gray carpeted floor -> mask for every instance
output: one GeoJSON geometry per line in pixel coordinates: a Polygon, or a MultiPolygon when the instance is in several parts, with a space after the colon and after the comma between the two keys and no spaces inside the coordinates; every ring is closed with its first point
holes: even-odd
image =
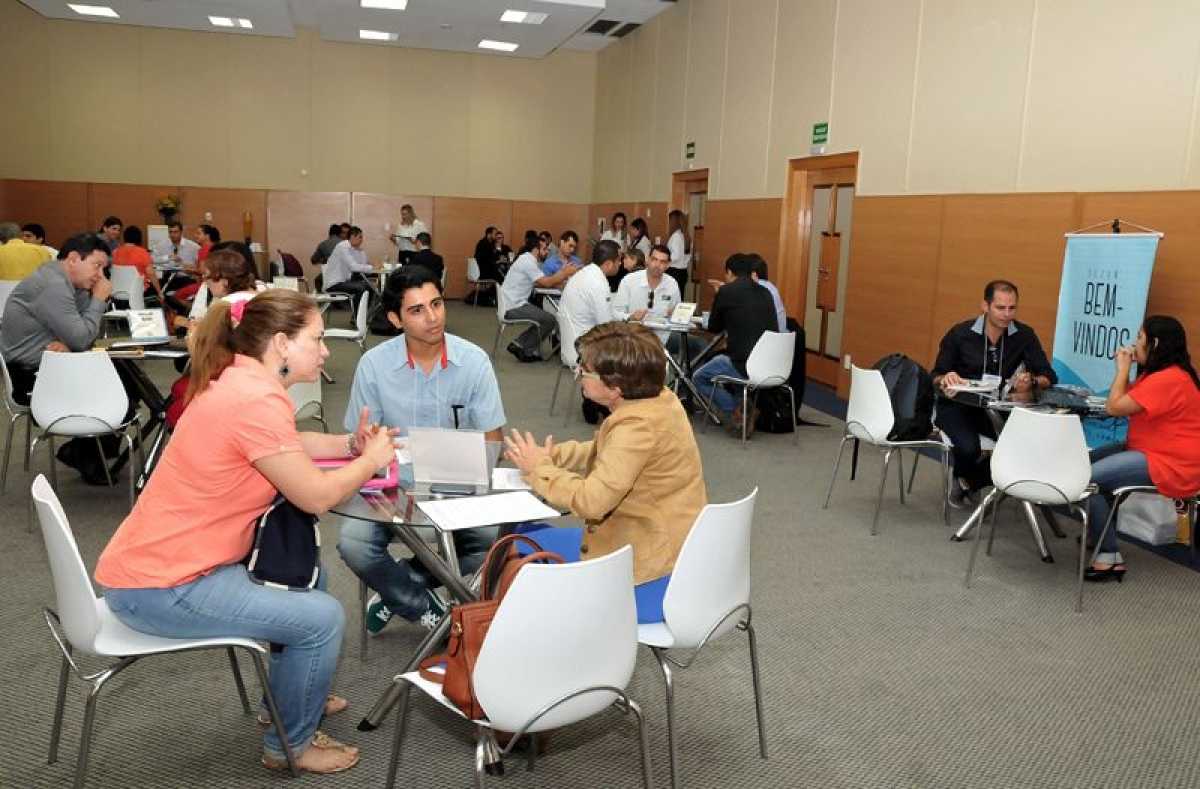
{"type": "MultiPolygon", "coordinates": [[[[1193,608],[1200,575],[1138,549],[1130,549],[1128,582],[1088,588],[1083,615],[1073,611],[1075,539],[1050,540],[1058,563],[1040,563],[1015,508],[1003,509],[994,557],[981,556],[971,590],[962,586],[969,545],[952,543],[939,519],[934,465],[926,461],[908,506],[901,506],[890,484],[878,537],[867,534],[878,472],[877,455],[865,451],[858,482],[840,478],[829,511],[820,508],[841,427],[826,415],[808,411],[806,417],[832,426],[802,428],[800,449],[786,436],[757,435],[744,452],[718,429],[700,435],[710,500],[730,500],[759,485],[754,554],[754,603],[765,684],[770,759],[758,758],[744,638],[732,635],[701,658],[678,682],[683,784],[689,787],[1190,787],[1200,784],[1194,745],[1200,733],[1195,684],[1200,625],[1193,608]]],[[[357,651],[356,584],[330,547],[331,589],[351,612],[336,688],[353,703],[350,711],[325,722],[328,733],[363,748],[362,763],[346,774],[286,782],[257,765],[262,739],[252,720],[242,717],[223,654],[148,659],[114,680],[101,701],[89,775],[91,787],[382,786],[394,722],[371,734],[356,731],[357,723],[420,638],[414,625],[393,624],[373,641],[366,662],[357,651]]],[[[71,781],[82,715],[83,686],[71,684],[61,762],[45,764],[59,660],[40,613],[52,595],[40,535],[26,533],[27,484],[17,462],[0,506],[0,589],[3,593],[0,724],[10,751],[0,766],[0,786],[60,788],[71,781]]],[[[534,774],[513,761],[500,785],[514,787],[638,787],[640,783],[633,722],[614,712],[558,733],[534,774]]],[[[468,729],[425,702],[413,710],[402,768],[403,786],[469,787],[472,755],[468,729]]],[[[556,365],[520,365],[501,349],[495,361],[511,425],[576,438],[591,432],[575,412],[569,427],[546,414],[556,365]]],[[[60,468],[60,495],[90,567],[126,510],[125,491],[89,488],[60,468]]],[[[651,658],[643,654],[630,691],[650,717],[656,787],[668,787],[663,691],[651,658]]],[[[337,431],[358,351],[346,343],[333,343],[330,365],[339,382],[324,389],[328,412],[337,431]]],[[[453,303],[451,329],[491,349],[494,312],[453,303]]],[[[337,539],[338,519],[325,518],[326,545],[337,539]]],[[[160,365],[155,378],[170,381],[169,365],[160,365]]]]}

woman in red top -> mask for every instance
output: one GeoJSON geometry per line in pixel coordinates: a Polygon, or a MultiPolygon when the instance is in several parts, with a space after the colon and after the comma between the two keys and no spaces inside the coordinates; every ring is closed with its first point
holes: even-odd
{"type": "Polygon", "coordinates": [[[157,295],[161,301],[162,294],[157,273],[153,267],[151,255],[142,245],[143,241],[143,236],[139,227],[131,225],[125,228],[123,232],[123,244],[113,252],[113,265],[130,266],[137,268],[139,273],[142,277],[145,289],[144,296],[157,295]]]}
{"type": "MultiPolygon", "coordinates": [[[[1170,316],[1151,316],[1145,320],[1133,348],[1119,348],[1116,358],[1116,373],[1106,402],[1109,415],[1130,417],[1126,442],[1098,448],[1091,453],[1092,477],[1100,492],[1088,498],[1089,532],[1094,540],[1110,514],[1115,488],[1132,485],[1153,485],[1166,497],[1188,497],[1200,492],[1200,380],[1189,359],[1185,330],[1178,320],[1170,316]],[[1138,377],[1129,383],[1132,362],[1138,363],[1138,377]]],[[[1091,581],[1121,580],[1127,568],[1117,546],[1115,528],[1108,531],[1092,566],[1086,570],[1085,579],[1091,581]]]]}

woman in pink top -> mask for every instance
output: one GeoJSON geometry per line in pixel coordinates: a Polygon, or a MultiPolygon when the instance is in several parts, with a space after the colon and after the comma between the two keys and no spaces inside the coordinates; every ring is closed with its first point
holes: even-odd
{"type": "MultiPolygon", "coordinates": [[[[1116,357],[1116,373],[1106,402],[1109,415],[1129,417],[1126,442],[1098,448],[1091,453],[1092,479],[1100,491],[1088,498],[1088,526],[1093,541],[1107,520],[1116,488],[1133,485],[1153,485],[1164,495],[1177,498],[1195,495],[1200,489],[1200,378],[1191,364],[1184,327],[1174,317],[1153,315],[1145,320],[1133,348],[1119,348],[1116,357]],[[1131,385],[1130,372],[1133,361],[1138,364],[1138,375],[1131,385]]],[[[1085,572],[1085,581],[1122,580],[1126,567],[1118,548],[1115,528],[1109,528],[1095,561],[1085,572]]]]}
{"type": "MultiPolygon", "coordinates": [[[[253,583],[241,561],[251,546],[255,522],[280,492],[305,512],[321,513],[352,494],[394,457],[389,433],[366,424],[366,411],[354,435],[297,432],[286,388],[296,382],[315,381],[329,352],[323,342],[324,325],[313,299],[295,292],[274,290],[237,304],[216,301],[196,330],[187,408],[148,486],[99,559],[95,574],[116,617],[142,632],[172,637],[242,636],[282,646],[272,653],[269,680],[289,742],[301,769],[322,774],[347,769],[358,761],[358,749],[338,743],[317,730],[323,712],[345,707],[344,701],[327,695],[342,641],[344,614],[341,603],[323,591],[291,592],[253,583]],[[348,452],[359,457],[344,467],[328,472],[316,468],[312,458],[344,456],[348,452]]],[[[287,763],[274,726],[266,732],[263,762],[269,768],[284,769],[287,763]]]]}

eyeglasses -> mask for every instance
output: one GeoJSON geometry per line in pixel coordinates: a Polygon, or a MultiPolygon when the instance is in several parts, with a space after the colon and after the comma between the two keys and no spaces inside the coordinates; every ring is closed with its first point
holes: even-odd
{"type": "Polygon", "coordinates": [[[601,379],[600,374],[590,371],[584,370],[581,366],[574,369],[574,375],[576,380],[582,379],[599,380],[601,379]]]}

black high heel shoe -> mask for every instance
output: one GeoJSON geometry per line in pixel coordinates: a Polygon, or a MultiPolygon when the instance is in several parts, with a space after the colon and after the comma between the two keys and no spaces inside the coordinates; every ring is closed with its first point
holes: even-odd
{"type": "Polygon", "coordinates": [[[1114,578],[1118,583],[1122,582],[1126,569],[1125,565],[1121,564],[1116,564],[1102,569],[1091,567],[1086,568],[1084,574],[1084,580],[1091,582],[1106,582],[1114,578]]]}

